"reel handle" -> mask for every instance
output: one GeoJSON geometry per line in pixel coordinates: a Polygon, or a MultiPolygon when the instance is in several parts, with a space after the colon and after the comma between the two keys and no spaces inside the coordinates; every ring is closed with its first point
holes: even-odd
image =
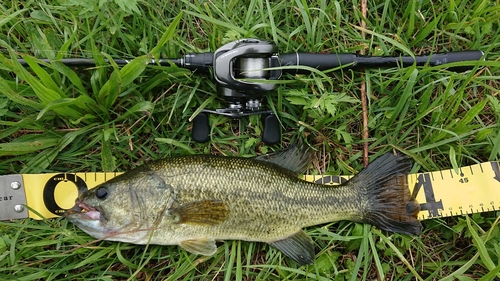
{"type": "MultiPolygon", "coordinates": [[[[276,144],[280,141],[281,137],[281,128],[278,120],[276,116],[272,113],[267,112],[262,114],[264,114],[263,121],[264,129],[262,135],[262,140],[265,144],[270,145],[276,144]]],[[[213,113],[209,111],[205,111],[198,114],[193,120],[192,135],[193,140],[199,143],[204,143],[210,140],[210,129],[209,118],[208,113],[213,113]]]]}

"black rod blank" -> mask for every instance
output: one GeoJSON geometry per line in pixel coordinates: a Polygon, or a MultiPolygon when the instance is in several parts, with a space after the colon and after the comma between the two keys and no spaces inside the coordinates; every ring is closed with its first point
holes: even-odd
{"type": "MultiPolygon", "coordinates": [[[[388,67],[405,67],[413,65],[414,63],[418,66],[430,65],[435,66],[454,62],[471,61],[479,61],[485,54],[481,51],[462,51],[410,57],[412,56],[396,56],[392,57],[386,56],[358,56],[354,54],[340,53],[342,54],[326,54],[304,53],[290,53],[280,55],[281,65],[288,66],[306,66],[322,70],[326,70],[336,68],[343,66],[349,69],[388,67]]],[[[285,69],[286,73],[303,73],[303,70],[297,70],[285,69]]],[[[468,67],[470,70],[472,67],[468,67]]]]}
{"type": "MultiPolygon", "coordinates": [[[[96,63],[94,59],[84,58],[66,58],[64,59],[54,61],[62,62],[64,65],[78,67],[95,67],[96,63]]],[[[159,64],[163,66],[170,66],[172,63],[180,66],[180,61],[183,59],[161,59],[157,62],[154,60],[150,60],[152,61],[148,63],[151,65],[159,64]]],[[[125,65],[129,63],[132,59],[129,60],[125,59],[113,59],[114,63],[118,65],[125,65]]],[[[19,62],[24,66],[28,66],[28,63],[23,59],[18,59],[18,63],[19,62]]],[[[49,63],[52,61],[48,59],[38,59],[43,62],[49,63]]],[[[106,59],[104,60],[107,64],[110,61],[106,59]]]]}
{"type": "MultiPolygon", "coordinates": [[[[406,67],[415,64],[419,66],[429,65],[434,66],[455,62],[470,61],[479,61],[484,55],[483,51],[473,50],[471,51],[461,51],[411,57],[412,56],[358,56],[354,54],[345,53],[333,54],[309,53],[300,52],[283,54],[279,55],[279,59],[282,66],[306,66],[322,70],[326,70],[340,67],[344,67],[350,69],[392,67],[406,67]]],[[[213,66],[213,57],[214,53],[208,52],[206,53],[190,53],[179,59],[161,59],[157,61],[151,60],[150,65],[156,65],[169,66],[172,64],[192,70],[204,71],[213,66]]],[[[92,67],[96,66],[95,60],[82,58],[69,58],[57,60],[68,66],[92,67]]],[[[114,63],[121,65],[126,65],[131,60],[123,59],[113,59],[114,63]]],[[[307,72],[302,69],[284,69],[283,72],[292,73],[302,73],[307,72]]],[[[472,69],[473,66],[456,68],[456,70],[463,70],[472,69]]],[[[23,59],[17,59],[24,66],[28,66],[28,63],[23,59]]],[[[39,59],[44,62],[51,62],[47,59],[39,59]]],[[[110,61],[105,60],[107,64],[110,61]]]]}

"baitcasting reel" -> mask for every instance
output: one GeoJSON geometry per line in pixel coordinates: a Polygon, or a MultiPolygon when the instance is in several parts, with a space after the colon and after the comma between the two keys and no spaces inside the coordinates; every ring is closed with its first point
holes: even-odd
{"type": "MultiPolygon", "coordinates": [[[[281,76],[281,71],[266,69],[281,66],[277,54],[277,46],[265,41],[254,39],[245,39],[229,43],[216,50],[213,54],[213,72],[217,85],[218,93],[226,102],[229,107],[215,110],[205,109],[193,119],[192,138],[198,142],[205,142],[209,140],[210,127],[208,121],[208,113],[228,116],[235,119],[256,114],[264,114],[264,128],[262,139],[266,144],[274,144],[279,142],[281,136],[279,122],[271,110],[261,110],[260,98],[267,92],[276,89],[277,84],[265,82],[269,80],[278,80],[281,76]]],[[[194,59],[197,54],[187,54],[185,61],[185,67],[191,68],[194,59]]]]}

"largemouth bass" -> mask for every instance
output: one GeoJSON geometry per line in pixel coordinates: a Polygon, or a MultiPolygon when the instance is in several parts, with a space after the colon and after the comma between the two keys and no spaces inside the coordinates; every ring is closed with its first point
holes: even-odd
{"type": "Polygon", "coordinates": [[[65,217],[91,236],[100,239],[141,244],[177,245],[192,253],[210,256],[216,252],[216,240],[237,240],[256,241],[269,243],[300,264],[314,263],[314,242],[302,229],[306,227],[341,220],[347,220],[372,224],[384,230],[414,235],[420,234],[422,227],[417,218],[419,205],[411,196],[407,184],[407,174],[412,164],[405,156],[386,154],[377,159],[349,181],[339,186],[327,186],[301,180],[297,175],[309,165],[310,151],[302,145],[295,145],[287,150],[269,155],[252,158],[229,157],[210,155],[179,156],[151,162],[114,178],[78,196],[74,207],[65,213],[65,217]]]}

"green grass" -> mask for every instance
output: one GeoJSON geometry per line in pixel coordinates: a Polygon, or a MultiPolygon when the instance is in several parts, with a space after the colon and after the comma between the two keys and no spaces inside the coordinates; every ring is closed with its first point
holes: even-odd
{"type": "MultiPolygon", "coordinates": [[[[282,53],[294,51],[327,52],[364,52],[371,55],[403,55],[478,49],[487,53],[488,61],[479,63],[480,70],[456,74],[443,67],[415,67],[365,70],[364,74],[350,70],[285,77],[286,82],[263,99],[278,112],[283,129],[283,144],[291,142],[298,133],[310,135],[318,150],[312,173],[353,174],[362,168],[362,138],[360,85],[366,82],[369,102],[369,146],[371,159],[394,148],[405,152],[415,160],[412,172],[432,171],[500,159],[500,109],[499,94],[500,2],[478,0],[432,1],[368,1],[365,36],[360,28],[362,19],[361,1],[154,1],[150,0],[80,1],[26,1],[11,0],[0,3],[0,174],[90,171],[126,171],[144,162],[173,155],[211,153],[229,155],[251,156],[280,149],[280,145],[266,146],[261,141],[262,123],[258,116],[235,123],[224,117],[211,116],[212,138],[206,145],[191,141],[189,119],[202,107],[219,109],[224,103],[216,97],[214,80],[174,67],[144,66],[144,61],[154,56],[175,58],[187,52],[211,51],[237,38],[254,37],[275,42],[282,53]],[[68,57],[94,58],[99,64],[94,68],[70,68],[56,62],[45,64],[35,58],[61,59],[68,57]],[[104,64],[104,58],[136,58],[127,68],[104,64]],[[23,68],[15,61],[22,57],[30,62],[30,68],[23,68]]],[[[94,240],[63,219],[0,222],[0,280],[136,280],[302,280],[306,279],[337,280],[490,280],[500,277],[500,234],[498,226],[499,212],[425,221],[423,234],[417,237],[381,232],[371,227],[347,222],[334,223],[306,229],[316,243],[316,263],[302,268],[268,245],[236,241],[222,242],[214,257],[203,257],[190,254],[174,246],[142,246],[94,240]]]]}

